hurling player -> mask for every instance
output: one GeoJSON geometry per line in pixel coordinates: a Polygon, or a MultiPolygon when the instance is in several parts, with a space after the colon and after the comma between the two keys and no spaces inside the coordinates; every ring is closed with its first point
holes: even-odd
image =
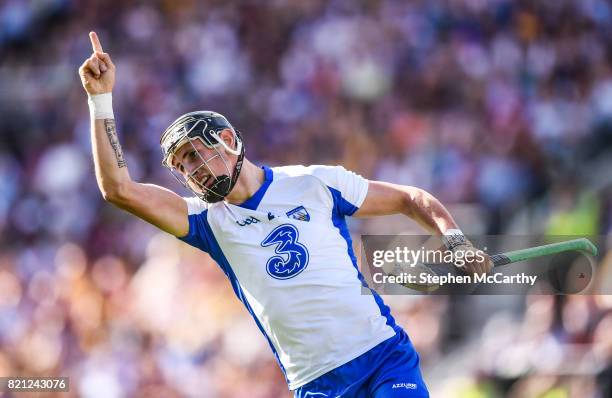
{"type": "MultiPolygon", "coordinates": [[[[245,158],[245,147],[239,132],[220,114],[207,111],[190,112],[175,120],[160,137],[164,164],[195,196],[184,198],[164,187],[132,181],[118,140],[111,101],[116,69],[109,55],[103,51],[97,36],[93,31],[90,36],[94,52],[78,70],[89,99],[93,156],[98,185],[106,200],[211,255],[229,279],[235,293],[267,339],[289,386],[297,397],[359,397],[392,398],[429,396],[419,368],[419,357],[405,331],[396,322],[378,293],[362,294],[365,282],[358,269],[345,218],[374,216],[401,213],[417,221],[432,234],[453,236],[458,245],[471,248],[469,241],[461,239],[461,233],[450,214],[433,196],[417,188],[367,180],[339,166],[311,166],[259,167],[245,158]]],[[[487,273],[491,266],[489,258],[484,256],[484,261],[475,260],[465,265],[465,272],[487,273]]]]}

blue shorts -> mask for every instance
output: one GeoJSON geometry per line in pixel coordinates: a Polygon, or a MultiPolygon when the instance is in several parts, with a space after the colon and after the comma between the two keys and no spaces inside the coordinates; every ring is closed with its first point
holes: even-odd
{"type": "Polygon", "coordinates": [[[417,353],[404,330],[396,326],[396,335],[381,343],[362,355],[295,390],[295,398],[416,398],[428,398],[429,394],[419,369],[419,357],[417,353]]]}

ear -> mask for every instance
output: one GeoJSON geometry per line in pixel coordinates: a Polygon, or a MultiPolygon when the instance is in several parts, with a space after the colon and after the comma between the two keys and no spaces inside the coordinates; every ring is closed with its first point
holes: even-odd
{"type": "Polygon", "coordinates": [[[235,148],[236,143],[235,142],[235,136],[233,132],[229,129],[227,128],[223,130],[222,130],[219,136],[225,143],[229,148],[235,148]]]}

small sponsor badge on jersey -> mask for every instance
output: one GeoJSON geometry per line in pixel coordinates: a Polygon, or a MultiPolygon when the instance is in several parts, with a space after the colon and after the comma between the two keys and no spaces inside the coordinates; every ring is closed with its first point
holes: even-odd
{"type": "Polygon", "coordinates": [[[294,219],[304,221],[310,221],[310,216],[306,209],[302,206],[300,206],[293,209],[286,213],[287,216],[294,219]]]}

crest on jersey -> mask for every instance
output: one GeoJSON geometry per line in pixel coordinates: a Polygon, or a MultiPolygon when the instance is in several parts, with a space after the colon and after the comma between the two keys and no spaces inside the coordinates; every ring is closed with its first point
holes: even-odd
{"type": "Polygon", "coordinates": [[[294,219],[302,221],[310,221],[310,216],[308,212],[303,206],[300,206],[293,209],[286,213],[287,216],[294,219]]]}

